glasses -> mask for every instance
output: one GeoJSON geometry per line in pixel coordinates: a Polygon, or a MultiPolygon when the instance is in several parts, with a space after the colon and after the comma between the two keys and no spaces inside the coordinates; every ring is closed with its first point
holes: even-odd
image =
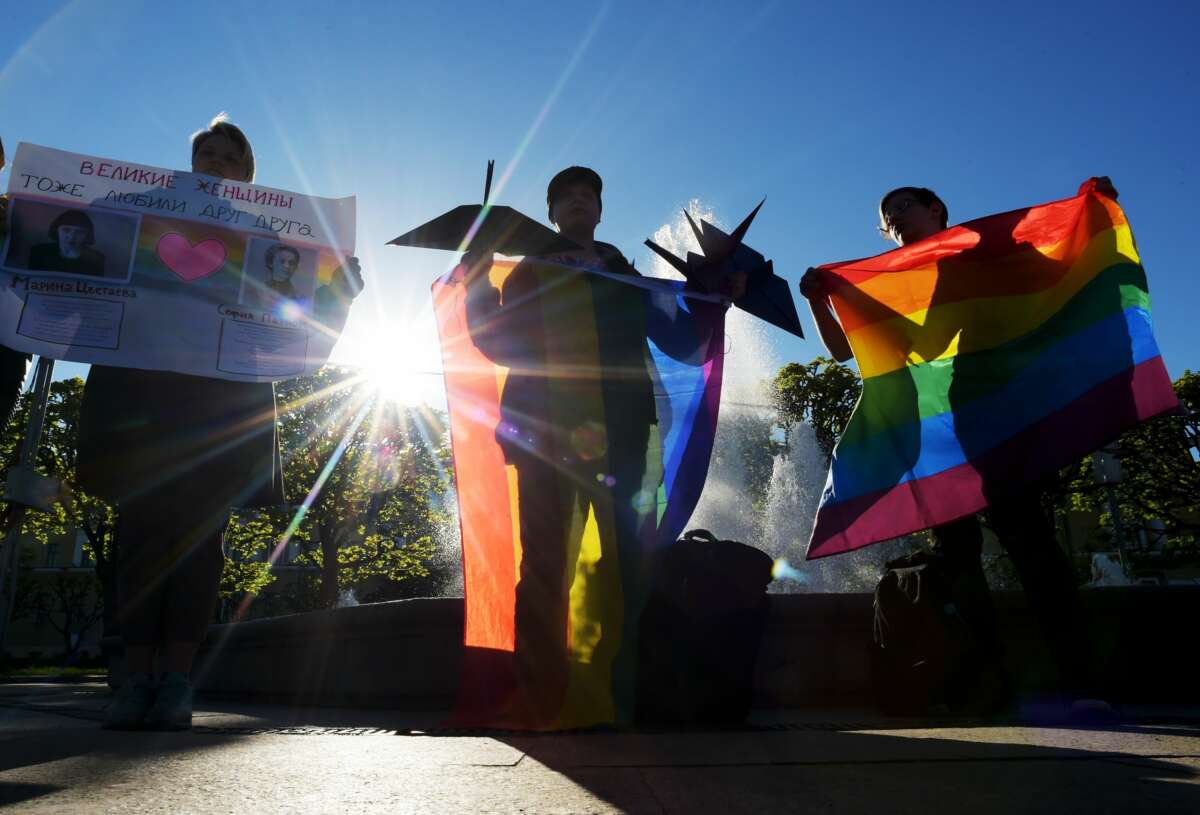
{"type": "Polygon", "coordinates": [[[884,235],[891,235],[895,229],[895,222],[896,218],[913,206],[921,203],[913,198],[905,198],[897,201],[889,205],[887,209],[881,216],[882,225],[877,228],[884,235]]]}

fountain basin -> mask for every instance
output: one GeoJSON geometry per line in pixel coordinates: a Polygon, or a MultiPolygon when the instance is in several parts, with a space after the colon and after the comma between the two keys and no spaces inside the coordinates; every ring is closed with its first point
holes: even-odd
{"type": "MultiPolygon", "coordinates": [[[[462,656],[462,598],[429,598],[373,604],[212,627],[201,649],[196,672],[197,688],[208,693],[293,704],[423,708],[450,706],[455,695],[462,656]]],[[[761,708],[866,705],[872,701],[872,597],[868,594],[771,594],[771,611],[756,671],[755,703],[761,708]]],[[[1190,670],[1195,639],[1186,634],[1200,610],[1200,586],[1133,586],[1096,589],[1080,592],[1088,639],[1105,697],[1113,701],[1195,701],[1196,689],[1190,670]]],[[[1021,592],[994,593],[1008,668],[1024,692],[1048,691],[1057,680],[1052,658],[1021,592]]]]}

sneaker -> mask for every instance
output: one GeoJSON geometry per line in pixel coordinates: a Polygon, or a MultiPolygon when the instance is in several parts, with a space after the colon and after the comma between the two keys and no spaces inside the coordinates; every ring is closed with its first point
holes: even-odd
{"type": "Polygon", "coordinates": [[[146,717],[155,700],[155,688],[151,674],[142,672],[132,672],[127,674],[125,682],[118,688],[105,712],[104,729],[117,730],[144,730],[146,717]]]}
{"type": "Polygon", "coordinates": [[[190,729],[192,725],[193,699],[193,687],[187,674],[176,672],[167,672],[163,676],[158,688],[155,702],[145,716],[146,728],[173,731],[190,729]]]}

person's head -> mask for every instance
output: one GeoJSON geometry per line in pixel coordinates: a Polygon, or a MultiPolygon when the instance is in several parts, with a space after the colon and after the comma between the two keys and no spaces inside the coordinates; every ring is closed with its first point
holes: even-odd
{"type": "Polygon", "coordinates": [[[252,182],[255,174],[254,154],[248,140],[242,130],[227,120],[226,114],[221,113],[211,121],[208,127],[193,134],[191,138],[192,158],[192,171],[235,181],[252,182]]]}
{"type": "Polygon", "coordinates": [[[279,282],[290,281],[297,270],[300,262],[300,255],[297,249],[290,246],[278,244],[273,244],[267,250],[265,260],[271,280],[279,282]]]}
{"type": "Polygon", "coordinates": [[[549,220],[557,226],[561,232],[567,235],[585,235],[590,238],[601,219],[602,207],[602,180],[594,170],[585,167],[573,166],[561,171],[552,178],[547,187],[547,201],[549,220]]]}
{"type": "Polygon", "coordinates": [[[945,229],[948,224],[948,209],[942,200],[932,190],[921,187],[901,187],[892,190],[883,196],[879,203],[880,232],[901,246],[925,239],[945,229]]]}
{"type": "Polygon", "coordinates": [[[48,230],[48,238],[57,244],[59,253],[63,258],[79,258],[84,248],[93,245],[95,237],[94,227],[90,218],[81,210],[68,210],[55,217],[48,230]]]}

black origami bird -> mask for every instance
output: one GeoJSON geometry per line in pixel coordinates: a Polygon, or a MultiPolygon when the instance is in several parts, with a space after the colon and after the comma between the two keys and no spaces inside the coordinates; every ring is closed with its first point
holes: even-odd
{"type": "Polygon", "coordinates": [[[692,283],[706,292],[716,291],[724,280],[733,274],[743,271],[747,276],[746,292],[733,303],[741,309],[802,338],[803,333],[790,288],[785,280],[774,274],[772,262],[742,242],[747,230],[764,203],[765,199],[728,235],[702,218],[699,227],[688,212],[683,212],[700,245],[703,254],[688,253],[685,261],[648,239],[644,243],[692,283]]]}
{"type": "Polygon", "coordinates": [[[495,252],[511,256],[541,255],[580,249],[577,245],[554,231],[511,207],[490,205],[489,201],[494,161],[488,161],[483,204],[462,205],[390,241],[388,245],[394,245],[455,251],[495,252]]]}

